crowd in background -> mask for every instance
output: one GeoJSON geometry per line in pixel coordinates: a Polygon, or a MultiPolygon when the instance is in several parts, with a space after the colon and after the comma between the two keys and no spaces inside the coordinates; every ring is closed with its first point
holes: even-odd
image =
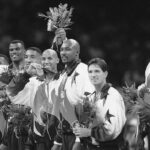
{"type": "MultiPolygon", "coordinates": [[[[76,39],[80,42],[81,46],[81,57],[84,62],[86,62],[91,58],[98,56],[106,59],[110,67],[111,73],[109,76],[109,78],[114,85],[119,86],[124,84],[124,79],[131,83],[135,81],[137,85],[138,85],[144,81],[144,73],[145,67],[149,60],[150,48],[150,41],[148,37],[150,33],[150,24],[149,17],[150,13],[149,8],[149,1],[134,0],[130,3],[124,2],[118,0],[112,1],[88,1],[71,0],[73,1],[68,1],[69,5],[75,7],[72,18],[74,23],[71,27],[71,30],[67,30],[68,37],[72,37],[76,39]]],[[[56,0],[57,1],[43,0],[32,0],[28,1],[24,0],[1,0],[0,5],[1,9],[0,10],[0,49],[1,53],[8,55],[8,43],[13,39],[22,39],[28,47],[29,46],[35,45],[39,47],[43,50],[49,46],[51,46],[51,42],[54,35],[46,31],[46,21],[38,17],[38,12],[45,12],[48,10],[48,6],[52,7],[57,6],[60,2],[56,0]]],[[[63,3],[66,1],[60,1],[63,3]]]]}

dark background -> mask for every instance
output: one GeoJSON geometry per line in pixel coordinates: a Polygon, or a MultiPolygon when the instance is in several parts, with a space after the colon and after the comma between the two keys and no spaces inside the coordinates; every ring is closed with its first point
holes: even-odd
{"type": "Polygon", "coordinates": [[[72,19],[74,23],[71,27],[71,30],[68,30],[67,33],[68,38],[74,38],[80,42],[81,46],[81,58],[83,62],[87,62],[91,58],[96,57],[100,57],[104,58],[107,62],[109,66],[109,79],[114,85],[119,86],[123,85],[125,81],[130,84],[135,82],[137,86],[144,81],[144,74],[146,66],[149,61],[150,57],[150,0],[132,0],[128,1],[118,0],[89,0],[91,1],[83,0],[70,0],[66,1],[50,0],[0,0],[0,49],[1,53],[8,55],[8,46],[10,41],[15,39],[19,39],[25,42],[26,47],[32,46],[36,46],[43,50],[48,48],[51,46],[51,42],[54,34],[46,31],[47,27],[47,23],[44,19],[37,17],[39,12],[45,13],[49,7],[57,7],[59,3],[67,3],[75,8],[74,10],[72,19]]]}

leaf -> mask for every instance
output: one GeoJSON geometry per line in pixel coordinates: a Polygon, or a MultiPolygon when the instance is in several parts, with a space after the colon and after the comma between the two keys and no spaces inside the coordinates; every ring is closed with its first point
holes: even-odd
{"type": "Polygon", "coordinates": [[[59,6],[60,9],[65,10],[67,9],[68,5],[67,3],[63,5],[64,4],[60,3],[59,6]]]}
{"type": "Polygon", "coordinates": [[[63,28],[68,29],[66,28],[74,23],[72,21],[71,23],[71,18],[73,10],[72,6],[69,10],[68,7],[67,9],[68,5],[67,3],[63,5],[64,4],[60,3],[57,9],[57,7],[51,8],[53,7],[49,7],[49,11],[46,14],[48,15],[41,14],[38,16],[43,17],[47,19],[51,19],[52,23],[51,22],[52,27],[51,25],[51,30],[48,28],[48,32],[50,30],[50,31],[53,30],[56,28],[63,28]]]}
{"type": "Polygon", "coordinates": [[[38,13],[38,16],[44,18],[48,18],[48,16],[46,16],[46,15],[42,13],[38,13]]]}

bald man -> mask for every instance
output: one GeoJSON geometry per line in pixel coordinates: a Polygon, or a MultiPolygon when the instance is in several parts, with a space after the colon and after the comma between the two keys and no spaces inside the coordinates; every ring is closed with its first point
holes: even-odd
{"type": "Polygon", "coordinates": [[[83,103],[83,99],[86,95],[91,93],[94,92],[94,88],[89,79],[87,65],[81,62],[80,57],[79,59],[80,50],[80,46],[78,42],[73,39],[69,39],[64,41],[60,49],[60,53],[61,59],[65,66],[64,72],[60,75],[57,91],[57,95],[59,100],[60,98],[61,103],[59,107],[60,111],[60,119],[62,123],[60,128],[58,129],[58,134],[55,139],[54,143],[53,150],[59,149],[61,148],[65,150],[79,149],[80,143],[80,139],[73,134],[72,129],[76,123],[81,121],[80,118],[80,108],[78,113],[77,109],[78,111],[79,106],[83,103]],[[62,133],[62,135],[60,134],[59,133],[62,133]]]}
{"type": "Polygon", "coordinates": [[[58,119],[54,116],[53,112],[54,112],[53,106],[55,102],[56,104],[56,100],[53,96],[55,92],[55,88],[57,84],[57,80],[59,76],[58,73],[57,69],[57,65],[59,62],[59,60],[56,51],[55,51],[51,49],[48,49],[44,51],[42,55],[42,64],[45,76],[45,79],[43,83],[39,86],[35,96],[34,103],[33,111],[35,114],[34,130],[36,143],[36,150],[51,150],[51,148],[53,145],[54,138],[56,134],[56,128],[58,124],[58,119]]]}

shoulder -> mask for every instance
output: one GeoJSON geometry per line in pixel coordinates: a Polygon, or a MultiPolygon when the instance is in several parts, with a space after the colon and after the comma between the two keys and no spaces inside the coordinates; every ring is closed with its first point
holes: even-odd
{"type": "Polygon", "coordinates": [[[88,66],[84,63],[81,62],[81,64],[80,62],[76,68],[76,71],[81,72],[87,71],[85,72],[87,72],[88,66]]]}
{"type": "Polygon", "coordinates": [[[111,104],[112,108],[116,108],[118,111],[118,108],[122,108],[124,111],[125,108],[124,101],[122,96],[118,90],[113,87],[111,87],[108,92],[109,93],[108,97],[107,97],[110,104],[111,104]]]}
{"type": "Polygon", "coordinates": [[[8,65],[0,65],[0,73],[6,72],[8,69],[8,65]]]}
{"type": "Polygon", "coordinates": [[[39,80],[38,80],[36,76],[32,77],[30,77],[29,82],[29,84],[33,84],[35,87],[37,85],[38,86],[42,84],[44,82],[39,80]]]}
{"type": "Polygon", "coordinates": [[[146,87],[145,83],[144,83],[140,85],[139,85],[137,89],[139,91],[140,91],[146,87]]]}
{"type": "Polygon", "coordinates": [[[118,90],[116,88],[112,87],[110,87],[108,91],[108,93],[109,95],[114,97],[117,98],[122,99],[122,97],[118,90]]]}
{"type": "Polygon", "coordinates": [[[87,80],[88,72],[88,68],[86,64],[81,62],[82,63],[79,63],[74,72],[78,73],[79,75],[86,78],[87,80]]]}

